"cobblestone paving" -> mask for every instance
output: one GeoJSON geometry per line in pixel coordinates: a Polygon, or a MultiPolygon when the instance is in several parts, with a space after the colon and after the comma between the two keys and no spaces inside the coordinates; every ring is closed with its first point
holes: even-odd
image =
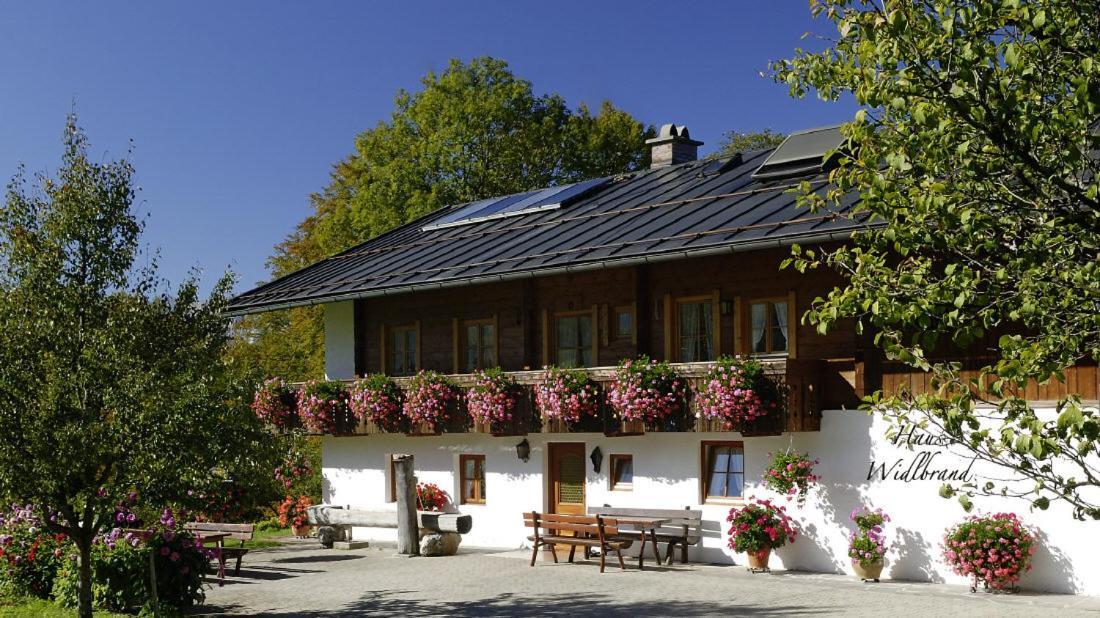
{"type": "Polygon", "coordinates": [[[409,616],[636,616],[640,615],[867,616],[1034,616],[1044,614],[1100,616],[1100,598],[1049,594],[971,594],[966,587],[906,582],[863,583],[846,576],[800,573],[749,574],[741,567],[702,565],[647,566],[641,573],[631,564],[625,572],[611,566],[601,575],[595,562],[561,563],[539,562],[533,569],[527,565],[529,553],[462,550],[458,556],[436,558],[395,556],[392,548],[372,548],[352,551],[324,550],[311,541],[248,554],[240,577],[229,577],[225,586],[208,591],[207,603],[198,612],[212,615],[327,616],[392,615],[409,616]]]}

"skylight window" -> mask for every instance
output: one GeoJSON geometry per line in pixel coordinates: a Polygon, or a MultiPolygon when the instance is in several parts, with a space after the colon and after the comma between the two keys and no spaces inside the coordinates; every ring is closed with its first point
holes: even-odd
{"type": "Polygon", "coordinates": [[[598,178],[571,184],[563,185],[505,196],[491,198],[453,207],[450,212],[424,226],[421,231],[428,231],[465,225],[488,220],[517,216],[534,212],[558,209],[600,188],[609,183],[610,178],[598,178]]]}
{"type": "Polygon", "coordinates": [[[823,172],[828,162],[826,156],[844,144],[845,138],[840,132],[840,125],[791,133],[751,176],[757,180],[764,180],[804,175],[823,172]]]}

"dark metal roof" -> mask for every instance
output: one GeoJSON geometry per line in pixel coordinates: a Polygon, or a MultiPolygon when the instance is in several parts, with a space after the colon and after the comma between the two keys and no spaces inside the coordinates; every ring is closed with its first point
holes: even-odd
{"type": "Polygon", "coordinates": [[[614,180],[563,208],[451,227],[422,230],[455,209],[442,209],[319,262],[237,296],[230,302],[228,313],[236,315],[283,308],[426,289],[546,275],[787,245],[847,238],[863,221],[844,216],[856,198],[845,200],[839,211],[813,213],[797,206],[791,189],[804,180],[823,192],[829,185],[822,175],[769,181],[755,180],[751,176],[772,151],[764,150],[740,155],[724,167],[703,160],[634,173],[614,180]]]}

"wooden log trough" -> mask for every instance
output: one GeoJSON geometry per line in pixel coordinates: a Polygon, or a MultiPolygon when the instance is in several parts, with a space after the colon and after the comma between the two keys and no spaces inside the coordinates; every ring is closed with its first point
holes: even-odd
{"type": "MultiPolygon", "coordinates": [[[[398,511],[382,511],[346,508],[333,505],[316,505],[308,508],[309,523],[318,527],[318,537],[324,546],[332,548],[335,542],[352,543],[352,527],[399,528],[398,511]]],[[[416,511],[416,521],[418,530],[431,534],[451,533],[456,534],[467,534],[472,528],[472,518],[469,514],[416,511]]]]}

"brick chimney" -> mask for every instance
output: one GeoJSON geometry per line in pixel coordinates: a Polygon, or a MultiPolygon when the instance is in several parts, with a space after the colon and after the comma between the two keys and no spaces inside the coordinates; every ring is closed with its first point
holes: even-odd
{"type": "Polygon", "coordinates": [[[645,141],[651,147],[651,168],[659,168],[697,160],[698,156],[697,149],[703,142],[691,139],[687,126],[677,126],[673,124],[665,124],[661,128],[657,137],[645,141]]]}

